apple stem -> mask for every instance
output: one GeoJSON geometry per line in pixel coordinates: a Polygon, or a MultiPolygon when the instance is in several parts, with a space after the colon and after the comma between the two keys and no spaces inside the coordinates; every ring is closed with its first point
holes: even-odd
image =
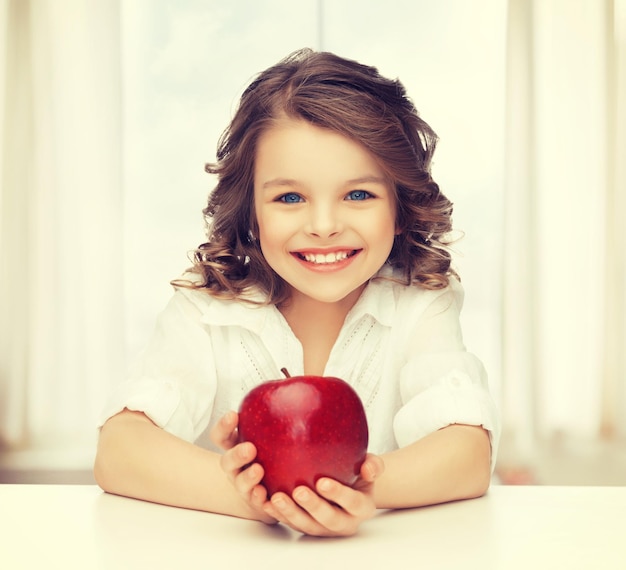
{"type": "Polygon", "coordinates": [[[285,375],[286,378],[291,378],[291,376],[286,368],[281,368],[281,372],[285,375]]]}

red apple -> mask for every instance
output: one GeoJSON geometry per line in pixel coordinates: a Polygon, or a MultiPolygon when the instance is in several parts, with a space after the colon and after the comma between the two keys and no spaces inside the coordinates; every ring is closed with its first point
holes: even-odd
{"type": "Polygon", "coordinates": [[[320,477],[327,476],[351,487],[356,481],[367,452],[368,438],[368,428],[365,412],[360,398],[351,386],[340,378],[312,376],[297,376],[282,380],[268,381],[252,389],[245,397],[239,409],[239,441],[251,441],[257,449],[256,461],[264,468],[265,475],[262,483],[266,488],[269,496],[280,490],[291,495],[296,486],[303,485],[313,488],[320,477]]]}

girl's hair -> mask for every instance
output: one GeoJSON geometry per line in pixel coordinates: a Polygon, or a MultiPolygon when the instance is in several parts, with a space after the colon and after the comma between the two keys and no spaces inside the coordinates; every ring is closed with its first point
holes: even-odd
{"type": "Polygon", "coordinates": [[[234,118],[219,140],[216,163],[206,165],[206,171],[217,175],[218,181],[203,212],[207,223],[208,240],[194,252],[194,270],[204,278],[195,287],[206,288],[211,294],[224,298],[244,298],[251,287],[260,287],[267,295],[267,302],[278,303],[286,300],[288,291],[284,281],[269,267],[253,235],[257,235],[253,186],[256,145],[261,135],[282,117],[304,120],[319,127],[333,130],[361,144],[376,158],[392,182],[395,191],[398,231],[387,262],[402,273],[406,285],[417,283],[428,289],[447,287],[451,261],[446,235],[451,231],[452,204],[442,193],[430,175],[430,164],[437,140],[436,134],[419,116],[400,81],[383,78],[377,69],[327,53],[303,49],[292,54],[256,77],[243,93],[234,118]]]}

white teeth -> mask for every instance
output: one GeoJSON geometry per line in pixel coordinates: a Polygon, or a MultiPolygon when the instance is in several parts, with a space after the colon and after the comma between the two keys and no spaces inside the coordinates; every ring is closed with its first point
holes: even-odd
{"type": "Polygon", "coordinates": [[[324,254],[310,254],[308,253],[302,254],[306,261],[317,264],[334,263],[345,259],[349,256],[349,252],[345,251],[341,251],[339,252],[335,252],[324,254]]]}

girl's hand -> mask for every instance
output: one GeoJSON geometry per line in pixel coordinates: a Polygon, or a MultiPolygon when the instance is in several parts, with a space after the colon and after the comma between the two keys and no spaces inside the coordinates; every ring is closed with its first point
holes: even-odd
{"type": "Polygon", "coordinates": [[[276,493],[265,503],[263,508],[268,515],[302,533],[315,536],[349,536],[356,533],[361,523],[373,517],[376,511],[376,507],[373,496],[374,480],[384,472],[384,463],[380,457],[369,454],[361,469],[361,475],[353,489],[329,478],[322,478],[317,482],[315,492],[304,486],[296,488],[291,497],[284,493],[276,493]]]}
{"type": "Polygon", "coordinates": [[[267,502],[267,491],[260,483],[264,475],[263,466],[252,462],[256,456],[256,448],[251,442],[237,443],[237,436],[238,414],[231,411],[224,415],[212,429],[210,433],[211,441],[225,451],[221,458],[220,463],[222,469],[226,474],[240,496],[248,506],[254,518],[258,519],[268,524],[275,524],[278,520],[269,514],[263,507],[267,502]]]}

